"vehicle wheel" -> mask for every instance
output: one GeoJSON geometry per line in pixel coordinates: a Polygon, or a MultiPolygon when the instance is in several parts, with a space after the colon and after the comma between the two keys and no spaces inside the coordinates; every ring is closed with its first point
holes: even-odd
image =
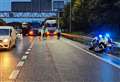
{"type": "Polygon", "coordinates": [[[100,43],[95,49],[96,52],[103,52],[105,50],[106,46],[104,43],[100,43]]]}
{"type": "Polygon", "coordinates": [[[93,50],[94,48],[95,47],[90,47],[89,50],[93,50]]]}

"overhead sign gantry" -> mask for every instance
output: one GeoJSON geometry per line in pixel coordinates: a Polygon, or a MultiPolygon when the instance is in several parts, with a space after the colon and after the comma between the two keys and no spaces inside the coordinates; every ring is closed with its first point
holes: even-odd
{"type": "Polygon", "coordinates": [[[0,18],[44,18],[53,17],[57,17],[57,12],[53,11],[48,11],[34,12],[18,12],[4,11],[0,11],[0,18]]]}

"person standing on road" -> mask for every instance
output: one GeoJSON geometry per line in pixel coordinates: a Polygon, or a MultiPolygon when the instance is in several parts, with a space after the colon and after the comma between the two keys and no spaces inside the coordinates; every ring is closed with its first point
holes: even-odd
{"type": "Polygon", "coordinates": [[[46,23],[43,27],[43,37],[47,37],[46,36],[47,25],[46,23]]]}

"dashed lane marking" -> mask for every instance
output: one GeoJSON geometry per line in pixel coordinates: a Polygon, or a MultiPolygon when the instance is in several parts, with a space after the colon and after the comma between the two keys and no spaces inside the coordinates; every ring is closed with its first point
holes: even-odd
{"type": "Polygon", "coordinates": [[[24,61],[20,61],[17,65],[17,67],[22,67],[24,65],[24,61]]]}
{"type": "Polygon", "coordinates": [[[28,50],[29,51],[31,51],[30,47],[28,50]]]}
{"type": "MultiPolygon", "coordinates": [[[[29,54],[32,48],[34,43],[32,43],[25,53],[25,54],[21,59],[21,60],[17,65],[17,67],[22,67],[24,65],[25,61],[22,60],[26,60],[28,58],[28,54],[29,54]]],[[[15,80],[17,77],[20,71],[20,68],[17,69],[12,71],[12,72],[9,77],[10,80],[15,80]]]]}
{"type": "Polygon", "coordinates": [[[26,51],[28,52],[25,52],[26,55],[30,53],[31,52],[26,51]]]}
{"type": "Polygon", "coordinates": [[[22,60],[26,60],[28,56],[26,55],[25,54],[22,58],[22,60]]]}
{"type": "Polygon", "coordinates": [[[74,44],[70,42],[65,41],[65,42],[78,49],[83,51],[84,52],[93,56],[100,60],[101,60],[119,69],[120,69],[120,66],[116,64],[115,63],[108,60],[104,58],[102,58],[98,56],[97,55],[90,52],[74,44]]]}
{"type": "Polygon", "coordinates": [[[18,74],[19,74],[20,70],[14,70],[11,74],[9,78],[11,80],[12,80],[16,79],[18,74]]]}

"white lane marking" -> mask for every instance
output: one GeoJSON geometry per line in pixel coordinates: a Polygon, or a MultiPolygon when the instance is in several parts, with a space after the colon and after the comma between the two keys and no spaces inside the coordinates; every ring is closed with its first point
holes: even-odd
{"type": "Polygon", "coordinates": [[[95,54],[92,53],[76,45],[72,43],[64,41],[67,43],[68,43],[74,47],[78,49],[83,51],[84,52],[93,56],[100,60],[101,60],[115,67],[120,69],[120,66],[112,62],[111,61],[100,57],[95,54]]]}
{"type": "Polygon", "coordinates": [[[30,47],[28,50],[29,51],[31,51],[30,47]]]}
{"type": "Polygon", "coordinates": [[[120,60],[120,58],[118,58],[118,57],[111,54],[107,54],[113,58],[118,59],[116,60],[120,60]]]}
{"type": "Polygon", "coordinates": [[[25,55],[22,57],[22,60],[28,59],[26,58],[29,56],[25,55]]]}
{"type": "Polygon", "coordinates": [[[18,75],[20,71],[18,70],[14,70],[9,77],[9,79],[13,80],[17,78],[17,74],[18,75]]]}
{"type": "Polygon", "coordinates": [[[31,52],[26,51],[28,52],[25,52],[25,54],[29,54],[31,52]]]}
{"type": "Polygon", "coordinates": [[[24,63],[24,61],[20,61],[17,65],[17,67],[22,67],[24,63]]]}

